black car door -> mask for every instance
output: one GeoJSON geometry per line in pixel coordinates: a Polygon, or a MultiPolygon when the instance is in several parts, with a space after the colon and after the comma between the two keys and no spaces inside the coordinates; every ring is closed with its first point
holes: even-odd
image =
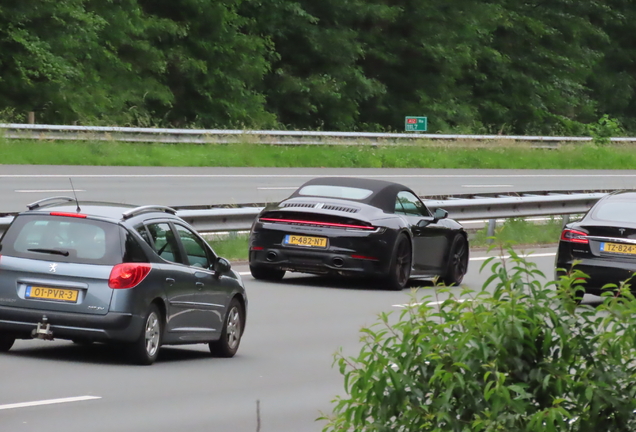
{"type": "Polygon", "coordinates": [[[418,273],[431,274],[439,274],[441,270],[448,245],[447,234],[448,236],[448,228],[434,220],[433,216],[419,198],[409,191],[402,191],[397,194],[395,209],[395,213],[403,216],[407,222],[411,231],[413,238],[413,267],[418,273]]]}
{"type": "Polygon", "coordinates": [[[194,310],[195,324],[202,337],[208,332],[217,333],[221,332],[225,309],[232,291],[232,287],[228,280],[222,276],[216,276],[212,267],[216,257],[205,241],[189,228],[183,225],[175,223],[174,226],[192,275],[195,288],[192,294],[191,303],[194,310]]]}

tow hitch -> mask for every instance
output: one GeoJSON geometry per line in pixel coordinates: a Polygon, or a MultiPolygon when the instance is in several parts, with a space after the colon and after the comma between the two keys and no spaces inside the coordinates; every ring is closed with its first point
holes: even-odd
{"type": "Polygon", "coordinates": [[[53,340],[53,333],[50,328],[50,324],[46,315],[43,315],[41,322],[38,323],[36,329],[32,330],[31,337],[46,340],[53,340]]]}

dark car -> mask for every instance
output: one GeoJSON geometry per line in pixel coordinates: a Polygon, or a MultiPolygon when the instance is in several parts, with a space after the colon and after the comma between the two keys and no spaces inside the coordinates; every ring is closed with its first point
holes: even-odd
{"type": "Polygon", "coordinates": [[[16,338],[68,339],[78,343],[103,342],[124,343],[135,364],[152,364],[156,359],[161,345],[207,343],[213,354],[230,358],[236,353],[245,326],[247,298],[240,276],[232,270],[229,261],[217,256],[208,243],[171,208],[159,206],[130,206],[118,204],[78,202],[66,197],[54,197],[31,204],[28,210],[16,216],[0,240],[0,351],[9,351],[16,338]]]}
{"type": "MultiPolygon", "coordinates": [[[[605,196],[596,203],[580,221],[570,223],[565,226],[560,237],[555,263],[557,277],[571,270],[573,265],[590,277],[584,283],[578,286],[587,293],[598,295],[606,284],[617,284],[631,278],[636,270],[636,191],[618,191],[605,196]]],[[[631,280],[632,287],[636,287],[636,280],[631,280]]]]}
{"type": "Polygon", "coordinates": [[[458,222],[447,218],[448,213],[441,209],[431,212],[412,190],[401,184],[371,179],[329,177],[310,180],[294,192],[291,196],[274,207],[263,209],[251,228],[249,259],[251,274],[257,279],[280,280],[287,271],[317,274],[374,278],[383,288],[401,290],[411,278],[439,278],[448,285],[461,283],[467,270],[469,251],[466,232],[458,222]]]}

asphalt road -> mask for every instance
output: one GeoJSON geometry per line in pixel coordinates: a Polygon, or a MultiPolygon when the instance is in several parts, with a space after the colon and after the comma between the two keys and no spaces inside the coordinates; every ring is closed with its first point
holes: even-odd
{"type": "Polygon", "coordinates": [[[321,168],[210,168],[48,166],[15,165],[0,165],[0,212],[13,212],[23,210],[27,204],[46,197],[72,194],[70,178],[80,200],[97,200],[144,205],[151,204],[183,206],[277,202],[283,199],[304,182],[314,177],[339,175],[368,177],[400,182],[409,186],[419,195],[472,194],[502,192],[619,189],[636,188],[636,171],[594,170],[463,170],[441,169],[343,169],[321,168]]]}
{"type": "MultiPolygon", "coordinates": [[[[250,301],[246,332],[237,356],[231,359],[210,358],[205,345],[162,349],[158,362],[149,367],[131,366],[124,361],[118,351],[105,345],[78,346],[66,341],[18,341],[9,353],[0,355],[0,430],[14,432],[166,432],[171,431],[205,432],[216,431],[253,432],[257,430],[256,402],[260,400],[261,432],[319,432],[324,424],[315,421],[321,411],[329,412],[332,398],[343,391],[343,378],[332,365],[334,352],[340,348],[347,354],[355,354],[359,348],[359,329],[374,322],[379,312],[399,311],[410,300],[411,290],[396,292],[369,289],[366,285],[349,281],[326,280],[308,275],[287,275],[282,283],[273,284],[251,279],[245,267],[236,266],[244,275],[250,301]],[[76,398],[63,403],[43,404],[48,400],[76,398]]],[[[468,287],[479,289],[489,273],[478,273],[486,252],[473,252],[465,282],[468,287]]],[[[555,248],[536,249],[532,259],[547,276],[552,274],[555,248]]],[[[429,283],[415,293],[418,299],[436,294],[429,283]]]]}

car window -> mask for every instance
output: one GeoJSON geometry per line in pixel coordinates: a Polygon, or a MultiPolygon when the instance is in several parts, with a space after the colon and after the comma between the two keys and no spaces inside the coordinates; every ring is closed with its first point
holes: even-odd
{"type": "Polygon", "coordinates": [[[148,262],[148,259],[144,251],[140,245],[137,240],[129,231],[126,235],[125,244],[125,251],[123,261],[126,262],[148,262]]]}
{"type": "Polygon", "coordinates": [[[396,200],[395,207],[395,214],[402,214],[412,216],[430,216],[430,213],[426,207],[417,196],[407,191],[403,191],[398,193],[396,200]]]}
{"type": "Polygon", "coordinates": [[[207,249],[203,244],[202,240],[193,232],[187,228],[181,225],[175,224],[175,227],[182,244],[184,248],[190,265],[195,267],[208,268],[210,267],[210,262],[206,251],[207,249]]]}
{"type": "Polygon", "coordinates": [[[340,186],[324,185],[310,185],[302,188],[298,191],[298,194],[304,196],[314,196],[360,200],[367,198],[374,192],[367,189],[340,186]]]}
{"type": "Polygon", "coordinates": [[[623,223],[632,223],[636,222],[636,203],[627,201],[605,201],[607,202],[602,202],[594,208],[592,215],[593,219],[623,223]]]}
{"type": "Polygon", "coordinates": [[[8,230],[2,242],[2,254],[35,259],[48,259],[54,261],[111,265],[122,262],[123,254],[118,225],[84,218],[55,216],[43,214],[18,216],[8,230]]]}
{"type": "Polygon", "coordinates": [[[147,225],[147,229],[152,241],[151,247],[152,246],[160,257],[170,262],[183,263],[180,256],[176,239],[172,230],[168,223],[154,223],[147,225]]]}

